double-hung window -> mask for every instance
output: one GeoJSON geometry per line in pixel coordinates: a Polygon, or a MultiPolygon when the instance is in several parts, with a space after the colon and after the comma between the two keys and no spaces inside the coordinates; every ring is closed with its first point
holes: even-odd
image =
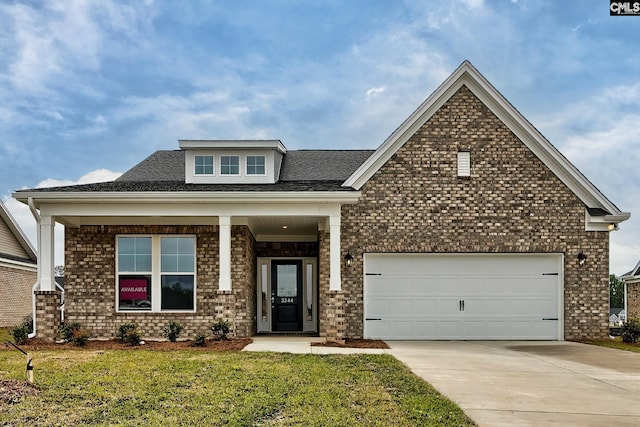
{"type": "Polygon", "coordinates": [[[117,241],[117,306],[119,311],[194,311],[196,286],[195,277],[195,236],[118,236],[117,241]]]}
{"type": "Polygon", "coordinates": [[[221,175],[240,175],[240,160],[239,156],[220,156],[220,166],[221,170],[220,171],[221,175]]]}
{"type": "Polygon", "coordinates": [[[246,175],[265,175],[265,156],[246,156],[246,175]]]}

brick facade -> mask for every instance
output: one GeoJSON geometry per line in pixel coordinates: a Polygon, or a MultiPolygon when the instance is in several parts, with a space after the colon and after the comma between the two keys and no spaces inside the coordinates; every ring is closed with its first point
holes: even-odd
{"type": "Polygon", "coordinates": [[[371,252],[390,253],[412,252],[437,253],[543,253],[552,252],[565,254],[564,291],[565,338],[569,340],[606,338],[608,331],[608,232],[585,232],[585,205],[469,90],[464,86],[421,127],[361,189],[362,195],[358,204],[342,206],[342,248],[355,256],[353,267],[342,271],[342,284],[345,295],[346,337],[363,337],[363,253],[371,252]],[[472,172],[470,178],[458,178],[457,173],[457,151],[471,151],[472,172]],[[580,251],[588,255],[585,267],[579,267],[576,256],[580,251]]]}
{"type": "Polygon", "coordinates": [[[37,279],[37,272],[22,269],[0,266],[0,327],[7,327],[14,326],[20,323],[24,317],[32,314],[32,288],[37,279]]]}
{"type": "Polygon", "coordinates": [[[640,319],[640,282],[633,283],[627,284],[627,319],[640,319]]]}
{"type": "Polygon", "coordinates": [[[361,338],[363,334],[363,253],[564,253],[564,316],[565,338],[571,340],[606,338],[608,331],[608,265],[609,237],[607,232],[585,232],[585,205],[464,85],[363,185],[358,203],[342,205],[342,253],[350,252],[355,258],[352,267],[342,267],[342,291],[329,291],[330,234],[320,231],[317,242],[256,242],[248,226],[231,226],[232,291],[218,291],[219,234],[217,226],[85,226],[66,229],[66,310],[68,320],[79,322],[100,338],[112,338],[121,323],[133,321],[138,323],[145,338],[161,338],[164,325],[170,320],[177,320],[185,325],[183,337],[192,338],[197,331],[207,330],[218,319],[229,320],[234,336],[250,336],[256,333],[256,257],[318,257],[319,335],[339,342],[347,338],[361,338]],[[128,234],[149,235],[191,234],[196,236],[197,282],[195,313],[116,312],[115,236],[128,234]],[[471,152],[471,177],[457,177],[457,154],[460,150],[471,152]],[[587,265],[579,267],[576,255],[581,252],[587,255],[587,265]]]}
{"type": "Polygon", "coordinates": [[[251,336],[255,331],[255,242],[245,226],[232,226],[232,291],[218,291],[218,279],[219,239],[217,226],[85,226],[65,229],[66,248],[65,283],[65,294],[66,320],[78,322],[99,338],[114,338],[118,326],[127,322],[137,322],[144,339],[161,339],[163,328],[169,320],[175,320],[185,325],[181,338],[193,338],[198,331],[209,331],[212,324],[221,318],[230,322],[233,336],[251,336]],[[115,246],[116,236],[129,234],[148,235],[196,235],[196,313],[185,313],[116,312],[116,295],[115,246]]]}
{"type": "Polygon", "coordinates": [[[48,341],[54,341],[57,337],[58,332],[61,324],[61,313],[60,309],[61,301],[61,291],[36,291],[36,330],[38,338],[48,341]]]}

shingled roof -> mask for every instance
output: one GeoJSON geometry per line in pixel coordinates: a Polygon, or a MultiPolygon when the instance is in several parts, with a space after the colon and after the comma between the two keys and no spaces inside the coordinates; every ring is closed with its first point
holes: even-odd
{"type": "Polygon", "coordinates": [[[114,181],[101,183],[24,190],[18,191],[41,192],[155,192],[188,191],[193,192],[256,191],[349,191],[354,189],[341,185],[375,150],[308,150],[288,151],[283,162],[279,180],[274,184],[185,184],[185,150],[163,150],[155,152],[114,181]]]}

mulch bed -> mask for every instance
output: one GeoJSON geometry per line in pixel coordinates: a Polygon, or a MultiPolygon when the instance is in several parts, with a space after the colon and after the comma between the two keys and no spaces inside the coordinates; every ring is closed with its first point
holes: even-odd
{"type": "Polygon", "coordinates": [[[39,350],[153,350],[160,351],[183,350],[222,351],[239,351],[252,342],[252,338],[238,338],[215,341],[209,339],[204,347],[194,345],[192,341],[181,341],[177,342],[163,341],[145,341],[144,345],[133,346],[114,340],[89,340],[85,345],[81,346],[76,345],[70,342],[66,343],[53,343],[35,338],[30,340],[20,348],[27,352],[39,350]]]}
{"type": "Polygon", "coordinates": [[[36,395],[39,391],[36,386],[25,381],[11,380],[6,380],[0,379],[0,405],[7,404],[15,404],[19,402],[22,396],[29,395],[36,395]]]}
{"type": "Polygon", "coordinates": [[[346,339],[344,343],[340,343],[331,341],[323,342],[312,342],[311,345],[314,346],[336,347],[343,348],[359,348],[382,349],[389,349],[389,346],[385,342],[380,340],[358,339],[346,339]]]}

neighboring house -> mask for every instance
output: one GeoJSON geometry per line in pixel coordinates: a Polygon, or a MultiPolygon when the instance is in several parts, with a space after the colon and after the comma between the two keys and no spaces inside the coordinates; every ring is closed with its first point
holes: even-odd
{"type": "Polygon", "coordinates": [[[39,210],[39,228],[43,257],[38,309],[43,318],[38,327],[39,335],[52,338],[57,324],[45,319],[60,298],[53,286],[53,227],[56,221],[65,225],[65,315],[102,337],[111,337],[122,322],[137,321],[145,337],[159,337],[169,319],[184,323],[188,337],[219,319],[229,319],[235,336],[250,336],[257,333],[314,333],[332,340],[350,338],[415,339],[598,339],[608,337],[609,233],[631,215],[620,211],[564,157],[469,63],[465,62],[375,150],[287,150],[280,141],[180,140],[180,150],[156,152],[113,182],[18,191],[13,196],[39,210]]]}
{"type": "Polygon", "coordinates": [[[630,271],[619,278],[624,281],[625,307],[625,319],[640,319],[640,261],[631,271],[630,271]]]}
{"type": "Polygon", "coordinates": [[[610,313],[609,322],[610,326],[618,326],[624,323],[626,314],[625,310],[622,308],[612,308],[610,309],[610,313]]]}
{"type": "Polygon", "coordinates": [[[0,327],[14,326],[20,323],[24,317],[32,313],[32,290],[37,278],[37,259],[35,251],[4,204],[0,200],[0,327]]]}

